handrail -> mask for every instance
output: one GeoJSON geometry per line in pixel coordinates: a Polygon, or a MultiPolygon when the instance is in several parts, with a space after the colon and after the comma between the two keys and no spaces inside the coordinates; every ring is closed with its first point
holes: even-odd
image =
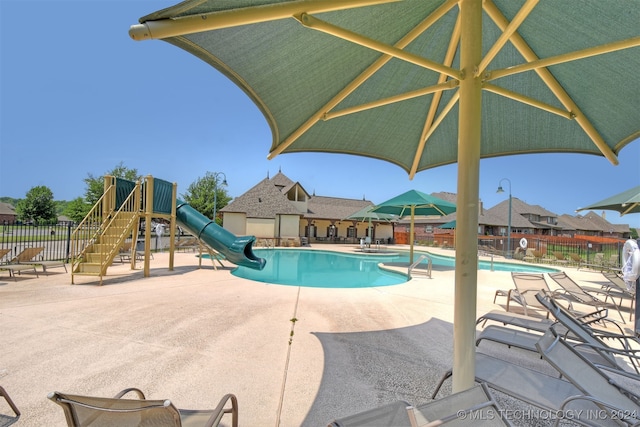
{"type": "Polygon", "coordinates": [[[71,235],[71,255],[70,260],[72,272],[83,257],[88,247],[97,240],[108,220],[108,211],[106,214],[102,211],[103,201],[106,197],[111,197],[114,190],[115,192],[115,185],[112,185],[105,191],[96,203],[82,221],[78,225],[71,235]]]}
{"type": "Polygon", "coordinates": [[[408,273],[409,277],[412,277],[411,274],[414,268],[418,266],[424,259],[428,259],[427,271],[427,275],[430,279],[432,276],[432,258],[427,254],[423,254],[412,264],[408,267],[408,273]]]}

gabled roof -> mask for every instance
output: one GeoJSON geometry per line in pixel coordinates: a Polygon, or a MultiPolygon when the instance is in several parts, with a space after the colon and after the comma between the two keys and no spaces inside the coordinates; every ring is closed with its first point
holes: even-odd
{"type": "Polygon", "coordinates": [[[11,204],[3,202],[0,202],[0,214],[5,215],[17,215],[14,208],[11,204]]]}
{"type": "Polygon", "coordinates": [[[308,212],[304,216],[305,218],[322,219],[326,219],[345,218],[365,207],[374,205],[371,201],[356,199],[351,199],[320,196],[314,196],[309,199],[308,206],[308,212]]]}
{"type": "Polygon", "coordinates": [[[630,232],[628,224],[613,224],[609,223],[606,219],[592,211],[583,216],[598,228],[596,229],[605,232],[610,231],[614,231],[619,233],[630,232]]]}
{"type": "Polygon", "coordinates": [[[260,218],[273,218],[277,215],[287,214],[294,215],[300,215],[300,213],[291,203],[287,198],[285,194],[278,189],[268,177],[242,195],[235,199],[230,204],[219,210],[222,212],[246,213],[247,217],[260,218]]]}
{"type": "MultiPolygon", "coordinates": [[[[537,208],[527,204],[516,197],[512,197],[512,215],[511,222],[512,228],[532,228],[537,227],[524,217],[521,215],[529,213],[534,213],[539,215],[541,211],[537,208]]],[[[508,198],[491,208],[486,210],[485,214],[490,216],[498,223],[486,225],[508,226],[508,222],[509,208],[508,209],[509,202],[508,198]]],[[[557,216],[554,214],[546,211],[547,215],[543,216],[557,216]]]]}

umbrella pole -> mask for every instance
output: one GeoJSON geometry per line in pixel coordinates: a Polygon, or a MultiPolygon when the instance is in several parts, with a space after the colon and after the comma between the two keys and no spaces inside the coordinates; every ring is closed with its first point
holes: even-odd
{"type": "Polygon", "coordinates": [[[456,224],[458,241],[456,246],[455,271],[454,324],[453,379],[453,392],[459,392],[473,387],[475,376],[475,322],[477,302],[477,241],[481,128],[481,79],[474,75],[475,68],[480,64],[482,48],[482,0],[461,0],[459,4],[461,21],[460,61],[463,77],[460,81],[458,151],[458,191],[456,224]]]}
{"type": "Polygon", "coordinates": [[[410,257],[409,264],[411,265],[413,264],[414,256],[414,222],[415,206],[411,204],[411,212],[410,231],[409,235],[410,251],[410,257]]]}

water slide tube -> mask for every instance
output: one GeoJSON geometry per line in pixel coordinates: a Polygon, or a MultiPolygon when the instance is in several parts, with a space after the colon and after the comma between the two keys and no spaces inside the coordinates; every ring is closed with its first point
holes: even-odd
{"type": "Polygon", "coordinates": [[[224,255],[227,260],[237,265],[262,270],[266,264],[266,260],[255,256],[252,250],[252,244],[256,240],[255,236],[236,236],[232,233],[219,226],[214,222],[191,207],[188,203],[178,200],[177,202],[176,215],[177,223],[212,248],[224,255]]]}

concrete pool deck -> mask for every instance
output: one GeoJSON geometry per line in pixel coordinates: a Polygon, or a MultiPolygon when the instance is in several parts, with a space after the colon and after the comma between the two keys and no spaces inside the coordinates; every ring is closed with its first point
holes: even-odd
{"type": "MultiPolygon", "coordinates": [[[[141,388],[148,398],[171,399],[178,408],[213,408],[226,392],[238,396],[240,426],[324,426],[332,420],[402,398],[415,405],[428,401],[441,375],[451,367],[452,354],[454,270],[435,270],[431,279],[419,275],[405,284],[365,289],[326,289],[273,285],[237,278],[230,273],[234,265],[216,271],[206,259],[200,269],[194,253],[176,253],[174,271],[168,271],[169,254],[157,252],[151,262],[151,277],[144,278],[141,269],[131,271],[128,264],[111,266],[102,286],[92,277],[76,276],[76,285],[70,285],[70,274],[57,269],[39,277],[25,274],[15,280],[0,276],[0,382],[22,413],[15,426],[66,426],[62,409],[45,398],[50,391],[110,396],[127,387],[141,388]]],[[[495,309],[504,310],[504,297],[493,303],[495,290],[513,288],[510,272],[478,271],[478,315],[495,309]]],[[[482,343],[482,351],[536,366],[542,363],[535,355],[502,346],[482,343]]],[[[565,268],[573,279],[593,285],[605,281],[601,273],[565,268]]],[[[13,424],[12,411],[0,397],[0,426],[13,424]]],[[[353,252],[354,245],[315,245],[311,248],[353,252]]],[[[454,251],[426,248],[433,252],[454,256],[454,251]]],[[[439,395],[450,393],[450,381],[439,395]]]]}

